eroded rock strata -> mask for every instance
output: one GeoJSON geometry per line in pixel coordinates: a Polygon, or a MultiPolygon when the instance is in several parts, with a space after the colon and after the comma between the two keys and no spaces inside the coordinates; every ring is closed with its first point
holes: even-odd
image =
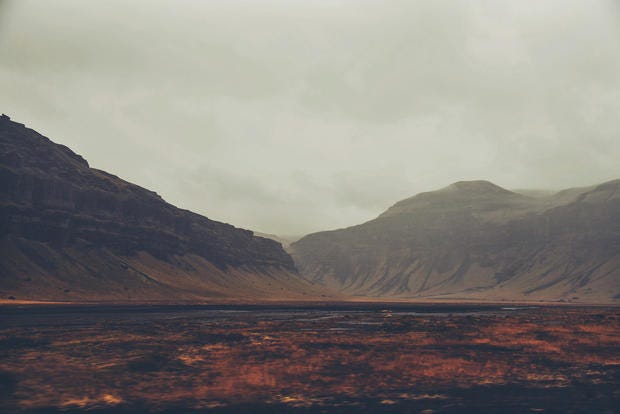
{"type": "Polygon", "coordinates": [[[65,146],[57,144],[36,132],[3,116],[0,120],[0,255],[0,293],[3,298],[69,300],[79,299],[142,300],[166,300],[216,298],[304,297],[316,293],[311,286],[299,279],[293,261],[277,242],[256,236],[250,231],[234,227],[173,206],[154,193],[101,170],[90,168],[88,162],[65,146]]]}

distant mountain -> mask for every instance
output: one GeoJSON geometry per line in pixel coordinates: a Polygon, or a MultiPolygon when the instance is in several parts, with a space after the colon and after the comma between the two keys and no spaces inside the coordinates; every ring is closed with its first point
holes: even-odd
{"type": "Polygon", "coordinates": [[[91,168],[82,157],[3,115],[0,122],[0,298],[14,297],[18,299],[142,301],[291,299],[319,296],[320,292],[298,276],[292,258],[275,241],[254,236],[252,232],[234,227],[173,206],[154,193],[103,171],[91,168]]]}
{"type": "Polygon", "coordinates": [[[254,232],[255,235],[273,240],[281,244],[284,249],[287,250],[288,248],[292,243],[300,238],[299,236],[295,237],[286,237],[268,233],[254,232]]]}
{"type": "Polygon", "coordinates": [[[301,273],[310,280],[351,295],[390,298],[419,298],[423,297],[498,300],[555,300],[593,302],[610,302],[620,300],[620,179],[592,187],[565,190],[551,195],[539,194],[534,197],[509,191],[487,181],[458,182],[439,190],[420,194],[397,203],[375,219],[363,224],[339,230],[310,234],[292,245],[290,250],[301,273]]]}

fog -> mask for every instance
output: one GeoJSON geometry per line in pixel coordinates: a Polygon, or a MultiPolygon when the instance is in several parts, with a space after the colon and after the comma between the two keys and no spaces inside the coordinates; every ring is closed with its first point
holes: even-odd
{"type": "Polygon", "coordinates": [[[173,204],[237,226],[280,235],[296,235],[360,223],[374,217],[396,201],[461,180],[486,179],[504,187],[552,189],[588,185],[620,177],[620,8],[616,0],[442,1],[333,0],[117,1],[18,0],[0,2],[0,111],[83,155],[91,165],[153,190],[173,204]]]}

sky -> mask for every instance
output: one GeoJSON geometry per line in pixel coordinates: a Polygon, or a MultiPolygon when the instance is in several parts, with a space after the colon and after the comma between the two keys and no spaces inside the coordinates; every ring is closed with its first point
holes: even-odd
{"type": "Polygon", "coordinates": [[[461,180],[485,179],[507,188],[557,189],[595,184],[620,177],[620,2],[613,0],[426,0],[250,0],[172,1],[0,0],[0,111],[76,151],[96,167],[155,191],[173,204],[240,227],[289,237],[353,225],[372,219],[396,201],[461,180]]]}

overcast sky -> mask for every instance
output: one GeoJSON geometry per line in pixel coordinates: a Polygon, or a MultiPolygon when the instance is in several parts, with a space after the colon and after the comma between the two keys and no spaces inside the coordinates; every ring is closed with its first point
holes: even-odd
{"type": "Polygon", "coordinates": [[[282,235],[295,235],[356,224],[374,217],[396,201],[458,180],[487,179],[508,188],[558,188],[587,185],[620,177],[620,2],[613,0],[512,0],[464,1],[316,0],[128,1],[0,0],[0,110],[86,157],[91,165],[158,192],[169,202],[237,226],[282,235]]]}

